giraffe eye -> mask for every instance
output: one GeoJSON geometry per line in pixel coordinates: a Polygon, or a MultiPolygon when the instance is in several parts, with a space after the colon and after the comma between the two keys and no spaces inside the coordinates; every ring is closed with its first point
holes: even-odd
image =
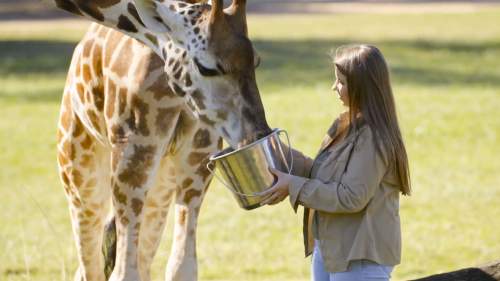
{"type": "MultiPolygon", "coordinates": [[[[198,69],[201,75],[209,77],[216,76],[223,74],[224,74],[224,72],[219,70],[220,69],[214,69],[208,68],[204,66],[199,62],[197,58],[194,58],[194,62],[198,69]]],[[[219,66],[218,64],[218,68],[220,68],[219,66]]]]}

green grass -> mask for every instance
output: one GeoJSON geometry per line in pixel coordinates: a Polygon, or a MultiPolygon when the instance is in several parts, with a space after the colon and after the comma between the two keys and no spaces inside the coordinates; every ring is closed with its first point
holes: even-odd
{"type": "MultiPolygon", "coordinates": [[[[310,155],[314,154],[325,131],[333,119],[342,109],[330,89],[332,74],[328,54],[331,49],[345,43],[364,42],[379,46],[390,64],[400,120],[409,153],[415,195],[401,200],[401,210],[403,237],[403,261],[393,274],[394,280],[402,280],[479,264],[500,259],[500,244],[498,240],[500,225],[500,162],[497,158],[500,153],[500,69],[497,62],[500,57],[500,27],[497,23],[499,10],[469,14],[289,16],[250,16],[249,21],[250,34],[263,60],[257,74],[270,126],[288,129],[294,146],[310,155]]],[[[70,280],[76,267],[76,254],[73,244],[66,202],[58,179],[55,158],[55,135],[59,101],[73,47],[84,31],[86,24],[62,21],[37,23],[0,23],[0,105],[2,113],[0,121],[0,207],[0,280],[70,280]]],[[[309,260],[302,257],[301,216],[294,214],[288,204],[262,208],[249,212],[240,210],[228,191],[215,182],[205,200],[198,228],[198,252],[200,280],[309,280],[309,260]]],[[[153,268],[154,280],[161,280],[168,254],[171,229],[167,229],[153,268]]]]}

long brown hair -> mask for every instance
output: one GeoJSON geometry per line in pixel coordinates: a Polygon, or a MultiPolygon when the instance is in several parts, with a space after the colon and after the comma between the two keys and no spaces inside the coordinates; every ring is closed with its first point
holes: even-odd
{"type": "Polygon", "coordinates": [[[388,153],[390,164],[390,168],[395,169],[396,174],[399,178],[401,185],[401,192],[406,195],[411,194],[411,187],[409,167],[407,154],[398,122],[393,94],[391,87],[388,66],[380,50],[374,46],[366,45],[349,45],[338,48],[335,53],[334,62],[336,69],[346,76],[349,101],[350,120],[354,120],[356,115],[360,112],[366,122],[370,127],[374,133],[376,147],[380,152],[382,148],[388,153]]]}

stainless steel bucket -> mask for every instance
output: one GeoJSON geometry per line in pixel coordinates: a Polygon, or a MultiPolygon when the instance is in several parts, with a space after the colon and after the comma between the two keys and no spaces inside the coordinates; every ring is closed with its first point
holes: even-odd
{"type": "Polygon", "coordinates": [[[290,143],[288,135],[284,130],[278,129],[274,129],[272,133],[267,136],[252,143],[236,150],[229,148],[219,152],[211,157],[207,167],[234,195],[240,206],[246,210],[250,210],[259,207],[263,198],[258,194],[273,185],[275,181],[274,175],[267,169],[271,167],[287,173],[291,173],[293,162],[290,143]],[[288,151],[285,153],[279,137],[282,132],[286,135],[288,143],[288,151]],[[214,173],[214,165],[222,176],[221,178],[218,173],[214,173]],[[286,154],[291,162],[289,164],[287,160],[286,154]]]}

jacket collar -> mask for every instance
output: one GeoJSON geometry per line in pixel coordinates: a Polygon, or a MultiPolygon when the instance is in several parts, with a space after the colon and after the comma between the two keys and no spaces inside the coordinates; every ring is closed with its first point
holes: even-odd
{"type": "Polygon", "coordinates": [[[367,123],[362,116],[357,117],[352,124],[349,125],[349,119],[348,112],[343,112],[339,117],[335,119],[333,123],[330,127],[321,145],[319,150],[318,155],[322,152],[341,134],[346,130],[348,130],[346,137],[343,141],[349,141],[353,139],[358,134],[361,127],[367,123]]]}

